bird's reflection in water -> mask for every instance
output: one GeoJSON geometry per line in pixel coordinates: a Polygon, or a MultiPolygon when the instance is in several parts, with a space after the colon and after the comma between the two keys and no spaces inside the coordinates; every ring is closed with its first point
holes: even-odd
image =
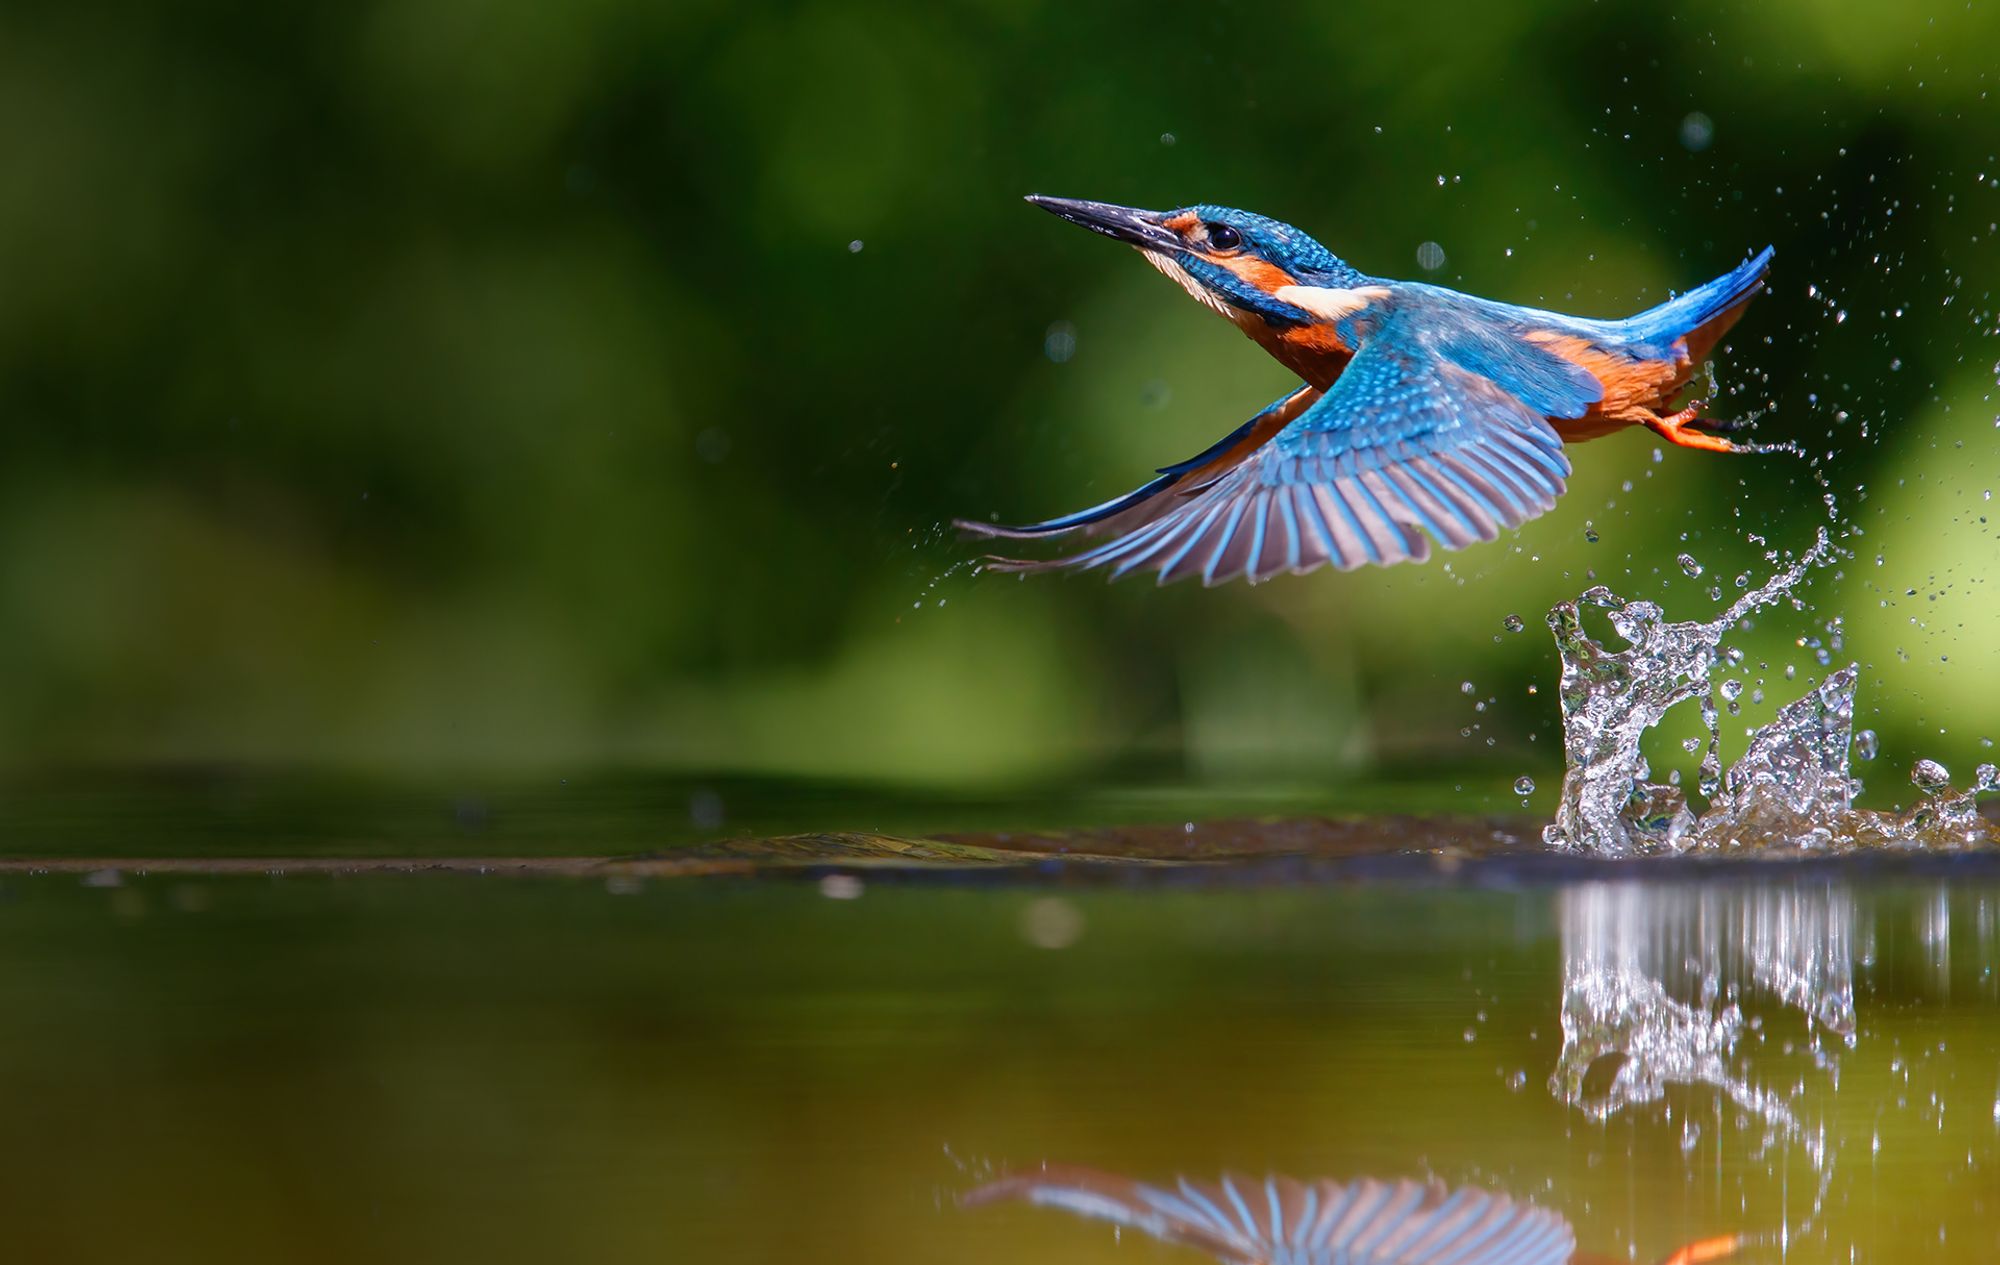
{"type": "MultiPolygon", "coordinates": [[[[1162,1241],[1194,1247],[1229,1265],[1588,1265],[1615,1259],[1578,1252],[1570,1224],[1553,1211],[1473,1187],[1450,1189],[1436,1182],[1359,1180],[1302,1182],[1277,1175],[1259,1181],[1226,1175],[1216,1184],[1179,1179],[1169,1188],[1089,1169],[1049,1167],[1037,1172],[1009,1177],[978,1188],[963,1198],[967,1206],[1017,1199],[1136,1229],[1162,1241]]],[[[1666,1257],[1660,1265],[1696,1265],[1734,1255],[1740,1243],[1734,1235],[1689,1244],[1666,1257]]]]}
{"type": "MultiPolygon", "coordinates": [[[[1679,1221],[1651,1216],[1654,1252],[1684,1234],[1736,1230],[1752,1235],[1707,1237],[1664,1258],[1670,1265],[1741,1259],[1881,1259],[1869,1244],[1992,1242],[1990,1195],[2000,1097],[1991,1069],[2000,993],[2000,889],[1915,885],[1883,889],[1812,879],[1774,882],[1594,883],[1555,892],[1562,951],[1559,981],[1561,1040],[1548,1083],[1556,1101],[1603,1127],[1562,1133],[1590,1154],[1571,1191],[1556,1169],[1535,1189],[1561,1190],[1598,1248],[1618,1232],[1604,1199],[1622,1184],[1634,1210],[1669,1199],[1682,1209],[1679,1221]]],[[[1089,1170],[1050,1168],[983,1185],[965,1203],[1022,1200],[1117,1224],[1236,1265],[1553,1265],[1615,1259],[1580,1254],[1565,1216],[1492,1191],[1410,1181],[1177,1180],[1156,1185],[1089,1170]]],[[[1622,1246],[1618,1260],[1647,1258],[1622,1246]]]]}

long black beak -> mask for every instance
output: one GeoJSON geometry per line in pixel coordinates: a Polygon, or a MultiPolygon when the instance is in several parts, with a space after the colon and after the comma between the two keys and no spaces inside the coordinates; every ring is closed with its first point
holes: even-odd
{"type": "Polygon", "coordinates": [[[1165,214],[1093,201],[1028,195],[1026,200],[1062,218],[1114,239],[1145,249],[1160,251],[1178,251],[1186,248],[1179,235],[1163,226],[1165,214]]]}

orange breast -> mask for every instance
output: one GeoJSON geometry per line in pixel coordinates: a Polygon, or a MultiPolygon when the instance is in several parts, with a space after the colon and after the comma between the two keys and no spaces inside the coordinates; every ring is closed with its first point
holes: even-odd
{"type": "Polygon", "coordinates": [[[1276,359],[1307,382],[1323,391],[1332,385],[1352,357],[1352,349],[1330,324],[1310,324],[1277,330],[1260,321],[1263,331],[1251,335],[1276,359]]]}

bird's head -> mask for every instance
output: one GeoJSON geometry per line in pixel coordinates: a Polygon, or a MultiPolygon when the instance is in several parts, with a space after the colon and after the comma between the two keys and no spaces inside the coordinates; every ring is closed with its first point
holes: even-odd
{"type": "Polygon", "coordinates": [[[1137,248],[1151,264],[1181,284],[1191,296],[1242,324],[1253,317],[1279,329],[1325,321],[1352,307],[1347,297],[1368,280],[1303,231],[1279,221],[1239,209],[1203,204],[1160,213],[1098,202],[1030,195],[1027,200],[1060,217],[1137,248]]]}

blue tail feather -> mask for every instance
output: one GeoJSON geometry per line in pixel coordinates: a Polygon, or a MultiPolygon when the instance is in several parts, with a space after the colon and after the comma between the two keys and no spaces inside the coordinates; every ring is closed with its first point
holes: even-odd
{"type": "Polygon", "coordinates": [[[1687,334],[1742,303],[1761,289],[1775,249],[1768,247],[1726,274],[1622,322],[1636,340],[1648,342],[1670,342],[1687,334]]]}

